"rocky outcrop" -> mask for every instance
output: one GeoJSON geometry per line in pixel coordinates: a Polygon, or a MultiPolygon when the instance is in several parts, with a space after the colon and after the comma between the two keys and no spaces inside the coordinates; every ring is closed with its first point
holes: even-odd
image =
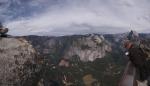
{"type": "Polygon", "coordinates": [[[103,58],[106,54],[106,52],[110,52],[111,50],[111,45],[106,41],[102,35],[88,35],[90,36],[78,38],[77,40],[73,41],[72,45],[67,49],[66,50],[64,56],[64,58],[69,58],[75,56],[77,56],[81,59],[79,60],[86,61],[93,61],[97,58],[103,58]]]}
{"type": "Polygon", "coordinates": [[[34,49],[32,47],[25,39],[19,38],[0,38],[0,86],[32,86],[34,82],[33,81],[35,80],[31,80],[31,79],[36,71],[36,63],[35,61],[36,57],[36,53],[34,49]]]}

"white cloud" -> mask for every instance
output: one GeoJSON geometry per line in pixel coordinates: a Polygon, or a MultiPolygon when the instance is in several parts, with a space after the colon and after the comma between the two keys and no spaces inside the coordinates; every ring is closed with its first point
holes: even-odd
{"type": "MultiPolygon", "coordinates": [[[[49,6],[45,11],[37,14],[34,14],[33,16],[16,19],[15,20],[6,22],[6,26],[10,28],[10,34],[17,35],[23,35],[36,34],[40,35],[42,33],[46,33],[50,35],[58,35],[77,34],[94,32],[98,32],[115,33],[127,31],[131,29],[130,26],[132,26],[134,30],[141,32],[150,27],[150,15],[149,17],[150,11],[149,12],[150,6],[149,7],[150,1],[148,0],[73,0],[64,0],[62,1],[58,0],[58,2],[49,6]]],[[[34,2],[33,5],[37,5],[39,4],[34,2]]]]}

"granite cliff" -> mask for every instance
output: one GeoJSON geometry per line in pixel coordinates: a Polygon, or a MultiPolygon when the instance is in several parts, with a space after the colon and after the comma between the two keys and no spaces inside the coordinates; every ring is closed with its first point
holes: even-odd
{"type": "Polygon", "coordinates": [[[35,82],[35,73],[38,71],[36,63],[36,53],[32,46],[26,40],[22,38],[0,38],[0,86],[33,86],[35,82]]]}

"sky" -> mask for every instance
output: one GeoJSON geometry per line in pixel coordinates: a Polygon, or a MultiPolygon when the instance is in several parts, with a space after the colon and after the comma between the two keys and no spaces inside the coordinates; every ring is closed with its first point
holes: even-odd
{"type": "Polygon", "coordinates": [[[23,35],[43,35],[54,36],[71,35],[78,34],[97,33],[111,33],[109,34],[121,33],[126,32],[131,30],[135,30],[138,32],[150,33],[150,0],[0,0],[0,20],[4,25],[4,26],[9,28],[10,29],[9,34],[14,35],[20,36],[23,35]]]}

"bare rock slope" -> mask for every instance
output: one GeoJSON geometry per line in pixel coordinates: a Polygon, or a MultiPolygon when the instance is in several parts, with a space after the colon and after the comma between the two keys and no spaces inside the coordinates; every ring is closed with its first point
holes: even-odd
{"type": "Polygon", "coordinates": [[[66,50],[64,56],[64,58],[68,58],[71,57],[76,56],[80,57],[80,60],[85,61],[93,61],[97,58],[103,58],[106,54],[106,52],[110,52],[111,50],[111,45],[106,41],[102,35],[101,36],[95,35],[91,35],[91,36],[79,38],[74,41],[73,42],[71,46],[67,49],[66,50]]]}
{"type": "Polygon", "coordinates": [[[36,70],[35,67],[35,63],[36,53],[34,49],[32,47],[25,39],[19,38],[0,38],[0,86],[26,86],[24,85],[31,86],[33,84],[32,80],[30,80],[33,74],[36,70]]]}

